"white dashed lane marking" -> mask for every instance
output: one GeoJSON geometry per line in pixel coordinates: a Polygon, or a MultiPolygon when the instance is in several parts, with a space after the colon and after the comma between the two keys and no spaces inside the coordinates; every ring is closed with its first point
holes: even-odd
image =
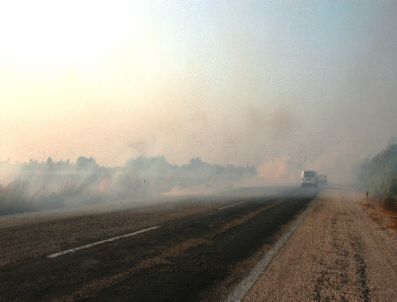
{"type": "Polygon", "coordinates": [[[96,246],[111,242],[121,239],[130,237],[138,235],[152,230],[160,228],[161,226],[157,225],[159,226],[155,226],[140,230],[130,233],[114,237],[100,241],[95,242],[80,246],[56,253],[47,256],[47,258],[54,258],[68,254],[74,253],[81,250],[90,248],[96,246]]]}
{"type": "Polygon", "coordinates": [[[248,201],[243,201],[229,205],[224,206],[219,208],[218,210],[222,210],[238,206],[243,204],[247,202],[248,201]]]}

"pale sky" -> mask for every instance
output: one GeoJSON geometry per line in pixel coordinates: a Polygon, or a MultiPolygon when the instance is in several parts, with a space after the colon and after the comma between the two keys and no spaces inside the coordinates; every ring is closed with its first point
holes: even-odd
{"type": "Polygon", "coordinates": [[[397,91],[395,86],[397,71],[397,9],[394,1],[114,1],[95,1],[18,0],[0,2],[0,160],[25,161],[31,158],[41,160],[51,156],[55,159],[74,159],[81,155],[95,157],[100,164],[121,165],[129,158],[141,155],[163,155],[172,163],[183,163],[195,156],[212,163],[229,163],[265,167],[280,163],[297,168],[311,166],[326,169],[353,169],[345,164],[353,159],[361,159],[384,147],[397,133],[397,91]]]}

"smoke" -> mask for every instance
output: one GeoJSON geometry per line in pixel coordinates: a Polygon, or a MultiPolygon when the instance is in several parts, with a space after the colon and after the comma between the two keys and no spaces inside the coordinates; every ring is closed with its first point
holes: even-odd
{"type": "MultiPolygon", "coordinates": [[[[78,168],[82,163],[53,162],[51,169],[41,163],[2,167],[0,177],[4,187],[17,178],[28,196],[49,196],[51,191],[66,197],[59,204],[83,203],[134,196],[145,197],[154,194],[180,194],[206,191],[214,183],[220,186],[242,182],[248,167],[255,167],[263,184],[298,183],[301,169],[313,169],[328,176],[330,182],[354,182],[356,167],[368,156],[375,154],[397,136],[397,2],[390,1],[358,3],[354,2],[324,2],[315,4],[306,1],[232,2],[205,4],[191,3],[153,4],[145,9],[145,30],[133,40],[97,59],[98,65],[69,66],[76,79],[67,84],[63,73],[48,76],[55,81],[24,84],[20,69],[12,69],[17,85],[3,85],[7,94],[0,96],[8,102],[1,114],[0,151],[2,158],[24,161],[30,158],[46,159],[50,154],[56,158],[75,158],[82,154],[94,155],[98,162],[89,162],[85,168],[78,168]],[[203,161],[186,163],[193,157],[201,157],[203,161]],[[168,161],[155,156],[162,153],[168,161]],[[16,91],[25,91],[26,95],[18,95],[16,91]],[[132,156],[138,159],[128,161],[132,156]],[[119,167],[107,168],[102,165],[119,167]]],[[[6,80],[9,69],[2,68],[6,80]]]]}
{"type": "Polygon", "coordinates": [[[133,202],[150,198],[157,198],[163,195],[168,196],[202,194],[242,185],[246,181],[252,180],[256,175],[256,169],[247,167],[211,165],[198,158],[192,159],[190,163],[179,166],[170,164],[164,157],[140,157],[130,160],[122,167],[101,167],[93,158],[79,157],[75,163],[68,161],[55,161],[49,158],[44,162],[31,161],[20,165],[14,165],[8,164],[10,170],[19,171],[14,174],[14,179],[0,187],[0,214],[8,214],[18,212],[44,210],[95,204],[125,201],[133,202]]]}
{"type": "MultiPolygon", "coordinates": [[[[389,144],[397,134],[397,88],[395,84],[397,77],[397,2],[388,0],[378,5],[376,15],[371,17],[377,22],[371,24],[371,18],[359,20],[361,18],[352,19],[341,28],[340,37],[345,34],[343,30],[350,33],[341,45],[329,45],[330,48],[344,51],[339,54],[331,54],[325,59],[333,62],[333,66],[327,65],[320,74],[314,60],[306,69],[311,70],[318,78],[306,82],[306,94],[301,96],[301,103],[291,102],[288,108],[293,119],[280,118],[280,124],[286,126],[272,135],[265,135],[272,140],[270,150],[263,149],[266,155],[273,154],[258,169],[267,181],[285,181],[301,169],[316,169],[322,174],[327,174],[331,182],[352,183],[356,181],[357,168],[365,158],[372,156],[389,144]]],[[[259,116],[264,116],[259,110],[254,111],[259,116]]],[[[358,15],[359,7],[354,6],[354,10],[358,15]]],[[[258,123],[257,129],[263,133],[258,123]]]]}
{"type": "Polygon", "coordinates": [[[272,184],[287,183],[297,183],[297,177],[298,173],[294,173],[292,172],[287,158],[276,158],[263,164],[259,169],[259,175],[264,181],[264,183],[272,184]]]}
{"type": "Polygon", "coordinates": [[[16,178],[18,174],[19,168],[17,165],[13,164],[12,164],[8,161],[1,161],[0,164],[0,185],[7,185],[11,182],[16,178]]]}
{"type": "Polygon", "coordinates": [[[323,168],[333,174],[334,178],[343,181],[355,180],[355,170],[362,160],[384,148],[397,133],[397,87],[395,83],[397,76],[397,3],[393,1],[386,1],[379,13],[376,24],[369,28],[365,28],[366,44],[357,45],[361,41],[357,38],[351,41],[351,48],[360,47],[356,54],[348,64],[341,69],[342,84],[336,92],[336,96],[339,100],[324,108],[323,121],[319,123],[319,134],[323,135],[321,142],[324,146],[323,151],[314,161],[315,166],[323,168]]]}

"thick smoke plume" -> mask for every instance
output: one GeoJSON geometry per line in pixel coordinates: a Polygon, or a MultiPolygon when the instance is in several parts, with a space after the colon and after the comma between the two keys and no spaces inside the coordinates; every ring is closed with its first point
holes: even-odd
{"type": "Polygon", "coordinates": [[[21,165],[14,165],[7,163],[2,163],[3,171],[8,170],[8,183],[5,182],[5,175],[3,175],[3,184],[0,188],[0,214],[7,214],[19,212],[43,210],[119,201],[133,201],[157,197],[163,195],[188,194],[192,192],[208,193],[214,190],[240,185],[256,176],[256,168],[246,167],[213,165],[203,162],[200,158],[193,159],[187,164],[179,166],[170,164],[164,157],[140,157],[130,160],[122,167],[109,168],[98,165],[93,158],[80,157],[75,163],[68,161],[53,161],[50,157],[44,162],[31,161],[21,165]]]}

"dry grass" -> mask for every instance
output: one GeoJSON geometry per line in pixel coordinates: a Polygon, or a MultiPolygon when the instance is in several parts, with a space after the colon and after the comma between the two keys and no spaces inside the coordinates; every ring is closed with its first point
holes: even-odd
{"type": "Polygon", "coordinates": [[[395,231],[397,231],[397,210],[395,209],[390,210],[390,209],[381,208],[380,207],[379,212],[386,217],[386,227],[395,231]]]}
{"type": "Polygon", "coordinates": [[[385,203],[379,200],[373,198],[366,201],[361,202],[361,206],[365,209],[373,221],[377,223],[381,229],[390,229],[397,232],[397,207],[392,205],[391,207],[389,203],[385,203]]]}

